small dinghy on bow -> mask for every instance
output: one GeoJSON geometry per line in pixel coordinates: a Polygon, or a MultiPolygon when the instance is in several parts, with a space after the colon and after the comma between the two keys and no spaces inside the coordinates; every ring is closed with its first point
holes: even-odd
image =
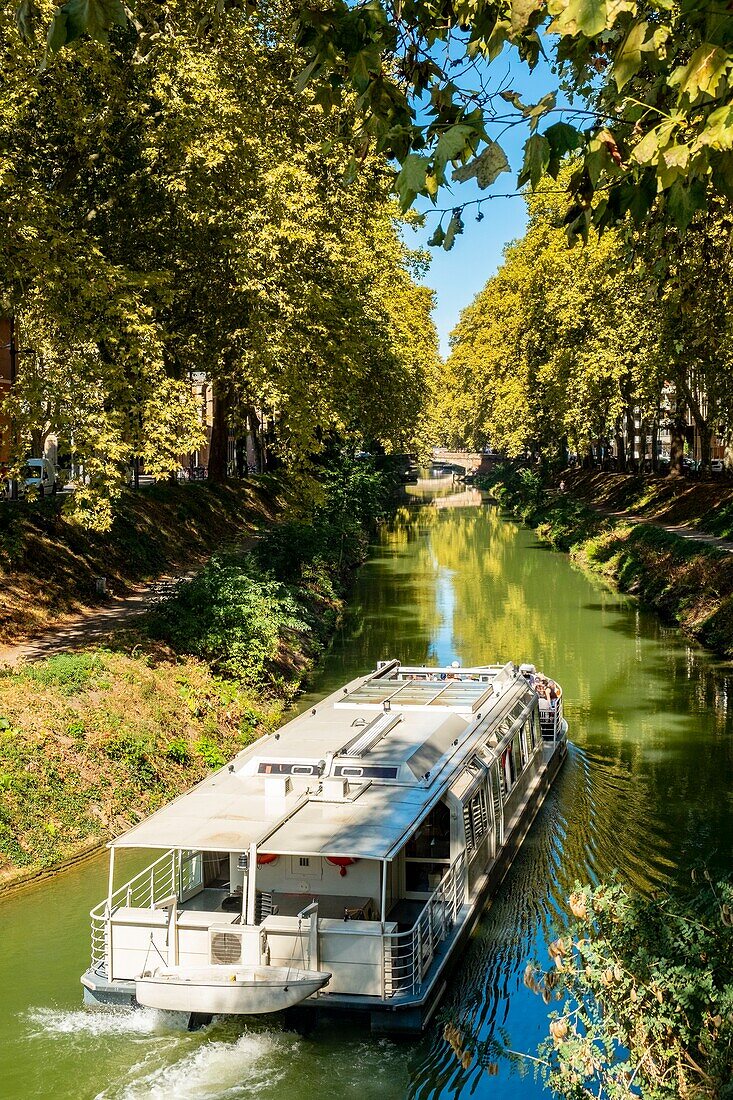
{"type": "Polygon", "coordinates": [[[160,968],[153,972],[141,975],[135,982],[135,998],[140,1005],[158,1009],[206,1015],[230,1014],[235,1015],[252,1015],[276,1012],[297,1005],[325,986],[331,978],[331,973],[290,967],[209,965],[198,967],[177,966],[160,968]]]}

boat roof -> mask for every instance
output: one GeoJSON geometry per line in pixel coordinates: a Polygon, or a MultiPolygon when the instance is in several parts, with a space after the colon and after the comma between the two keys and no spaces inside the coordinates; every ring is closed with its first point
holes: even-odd
{"type": "Polygon", "coordinates": [[[392,859],[409,835],[451,784],[458,780],[479,747],[500,740],[538,698],[513,664],[469,668],[406,666],[392,660],[332,693],[329,697],[238,754],[233,761],[111,843],[118,848],[176,848],[207,851],[246,851],[253,845],[271,854],[333,855],[379,859],[392,859]]]}

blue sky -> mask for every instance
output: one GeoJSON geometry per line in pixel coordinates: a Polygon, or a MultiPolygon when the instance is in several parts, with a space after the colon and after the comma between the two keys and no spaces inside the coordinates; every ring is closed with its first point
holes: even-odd
{"type": "MultiPolygon", "coordinates": [[[[470,303],[500,265],[505,244],[522,235],[526,222],[526,206],[522,197],[488,199],[483,206],[483,221],[476,223],[476,207],[469,207],[464,214],[465,232],[457,238],[452,250],[448,253],[441,248],[431,248],[432,264],[424,281],[436,291],[437,301],[434,318],[438,330],[443,356],[449,353],[449,334],[459,320],[461,310],[470,303]]],[[[501,174],[492,186],[482,193],[473,182],[453,186],[452,192],[446,190],[438,196],[437,208],[445,208],[495,193],[502,194],[515,191],[517,175],[522,163],[522,148],[528,132],[523,125],[511,129],[500,139],[513,171],[501,174]]],[[[490,66],[503,86],[518,91],[525,103],[535,103],[547,92],[557,88],[557,80],[542,61],[532,74],[513,52],[506,52],[490,66]],[[511,75],[507,82],[507,69],[511,75]]],[[[416,232],[406,231],[406,241],[409,247],[426,247],[440,216],[428,214],[425,227],[416,232]]],[[[423,202],[418,209],[430,210],[430,204],[423,202]]]]}

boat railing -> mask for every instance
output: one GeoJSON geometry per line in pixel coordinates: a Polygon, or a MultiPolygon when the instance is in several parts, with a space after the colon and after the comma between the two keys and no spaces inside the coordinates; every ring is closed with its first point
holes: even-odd
{"type": "Polygon", "coordinates": [[[562,734],[563,710],[562,695],[552,700],[540,699],[539,704],[539,719],[543,742],[554,742],[560,739],[562,734]]]}
{"type": "Polygon", "coordinates": [[[418,992],[441,943],[449,936],[465,900],[467,879],[465,853],[462,852],[449,869],[437,888],[429,898],[412,928],[406,932],[384,933],[383,982],[385,999],[398,994],[413,994],[418,992]]]}
{"type": "Polygon", "coordinates": [[[178,875],[179,863],[177,850],[171,849],[119,888],[108,898],[91,910],[91,968],[97,973],[106,974],[109,939],[109,921],[114,912],[123,906],[154,909],[157,903],[167,897],[178,893],[178,875]]]}

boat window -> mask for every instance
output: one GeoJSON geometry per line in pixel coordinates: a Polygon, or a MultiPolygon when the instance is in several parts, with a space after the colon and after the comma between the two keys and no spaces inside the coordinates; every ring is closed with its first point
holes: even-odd
{"type": "Polygon", "coordinates": [[[511,750],[511,745],[507,745],[504,749],[501,755],[501,776],[503,780],[503,793],[505,797],[511,790],[516,780],[517,774],[511,750]]]}
{"type": "Polygon", "coordinates": [[[440,802],[431,811],[428,816],[409,840],[405,848],[405,855],[407,859],[450,860],[450,812],[448,806],[440,802]]]}
{"type": "Polygon", "coordinates": [[[481,786],[464,807],[464,821],[466,850],[468,854],[475,852],[483,839],[490,830],[491,821],[485,786],[481,786]]]}
{"type": "Polygon", "coordinates": [[[438,862],[434,863],[422,861],[418,862],[405,862],[405,884],[407,892],[428,894],[436,890],[447,870],[447,864],[438,862]]]}

